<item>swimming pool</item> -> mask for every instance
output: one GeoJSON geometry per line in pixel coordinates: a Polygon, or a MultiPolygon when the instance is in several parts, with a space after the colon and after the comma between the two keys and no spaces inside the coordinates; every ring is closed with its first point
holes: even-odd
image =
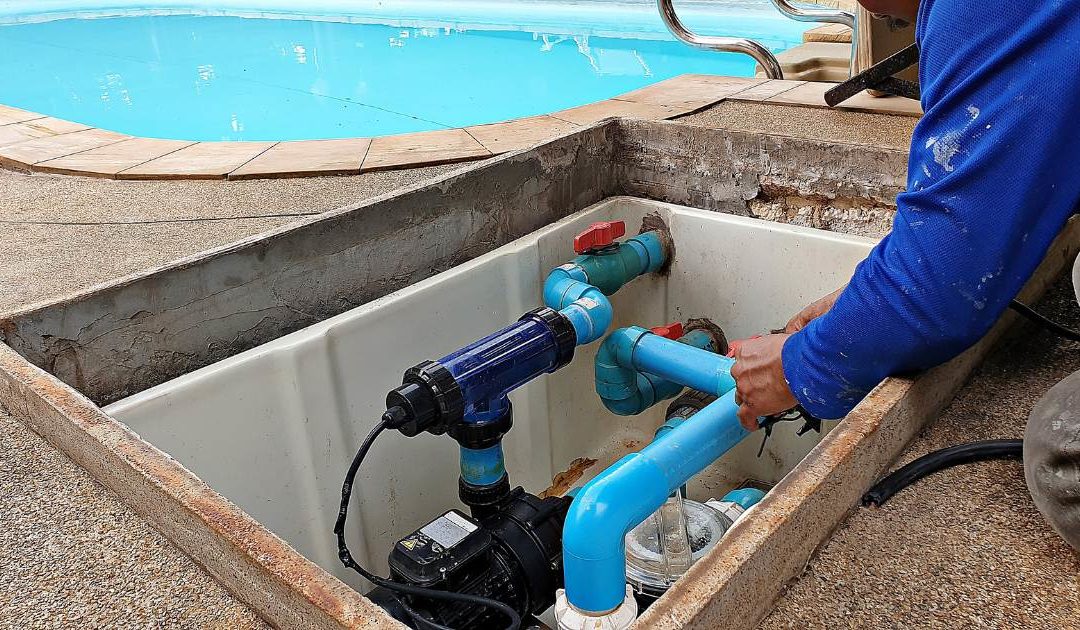
{"type": "MultiPolygon", "coordinates": [[[[132,135],[189,140],[288,140],[386,135],[467,126],[550,112],[611,97],[681,73],[751,76],[755,63],[745,56],[696,50],[670,38],[651,2],[496,2],[410,1],[297,3],[280,0],[174,3],[13,1],[0,1],[0,75],[5,78],[0,103],[132,135]]],[[[783,18],[764,0],[723,0],[680,10],[689,26],[704,32],[753,37],[777,52],[797,44],[806,25],[783,18]]]]}

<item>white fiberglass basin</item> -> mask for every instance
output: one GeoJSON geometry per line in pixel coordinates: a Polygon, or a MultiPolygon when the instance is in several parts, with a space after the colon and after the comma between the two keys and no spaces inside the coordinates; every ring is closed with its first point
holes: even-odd
{"type": "MultiPolygon", "coordinates": [[[[798,308],[843,284],[874,242],[863,238],[623,197],[609,199],[467,263],[338,316],[115,403],[105,410],[166,452],[326,570],[359,587],[360,581],[338,563],[332,531],[344,473],[358,444],[383,413],[385,393],[400,383],[403,371],[422,360],[438,358],[512,322],[540,304],[542,284],[550,269],[572,258],[572,237],[596,220],[624,220],[632,233],[647,213],[659,213],[671,229],[677,252],[668,277],[639,277],[613,297],[616,326],[652,326],[695,317],[710,317],[734,340],[782,326],[798,308]]],[[[539,494],[578,457],[599,460],[585,472],[585,480],[625,453],[642,448],[662,421],[666,403],[636,417],[617,417],[604,409],[593,390],[593,362],[598,343],[578,348],[572,364],[513,393],[514,427],[504,442],[511,482],[539,494]]],[[[358,477],[348,533],[355,556],[380,571],[395,540],[450,507],[457,507],[458,447],[449,437],[425,435],[410,439],[388,432],[375,444],[358,477]]],[[[817,433],[795,437],[795,427],[777,427],[762,457],[756,457],[761,435],[752,436],[689,484],[691,499],[715,498],[750,479],[774,484],[819,441],[817,433]]]]}

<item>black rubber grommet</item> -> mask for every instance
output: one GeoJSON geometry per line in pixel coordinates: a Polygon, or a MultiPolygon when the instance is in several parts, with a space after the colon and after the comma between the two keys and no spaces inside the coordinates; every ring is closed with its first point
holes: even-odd
{"type": "Polygon", "coordinates": [[[570,363],[573,358],[577,342],[577,334],[571,322],[568,318],[557,311],[548,307],[541,307],[528,312],[520,320],[531,319],[538,320],[547,326],[555,336],[557,353],[556,364],[554,369],[558,369],[570,363]]]}

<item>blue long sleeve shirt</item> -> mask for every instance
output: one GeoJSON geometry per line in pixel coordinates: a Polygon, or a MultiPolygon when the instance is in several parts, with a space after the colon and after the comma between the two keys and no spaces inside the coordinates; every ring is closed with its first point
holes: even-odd
{"type": "Polygon", "coordinates": [[[899,196],[892,230],[859,266],[831,310],[788,339],[782,353],[785,375],[794,395],[812,414],[824,418],[841,418],[885,377],[933,367],[959,354],[987,332],[1035,269],[1070,215],[1080,207],[1080,0],[1011,0],[1007,2],[973,2],[969,0],[922,0],[916,25],[924,115],[912,135],[907,190],[899,196]]]}

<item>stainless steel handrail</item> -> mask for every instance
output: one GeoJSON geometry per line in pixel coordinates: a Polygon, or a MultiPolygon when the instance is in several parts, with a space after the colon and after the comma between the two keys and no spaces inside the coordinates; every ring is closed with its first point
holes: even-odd
{"type": "Polygon", "coordinates": [[[798,7],[793,5],[787,0],[771,0],[772,4],[785,16],[796,21],[840,24],[846,26],[852,30],[851,43],[851,54],[849,64],[849,76],[855,75],[855,65],[857,38],[856,16],[850,12],[838,9],[825,9],[798,7]]]}
{"type": "Polygon", "coordinates": [[[855,15],[849,11],[840,10],[796,7],[787,0],[771,0],[773,5],[784,15],[796,21],[842,24],[854,30],[856,21],[855,15]]]}
{"type": "Polygon", "coordinates": [[[733,52],[746,54],[754,58],[763,69],[767,77],[771,79],[779,79],[783,78],[780,65],[775,55],[767,48],[761,44],[751,39],[720,36],[704,36],[694,33],[686,28],[676,14],[672,0],[657,0],[657,5],[662,18],[669,31],[678,39],[686,44],[719,52],[733,52]]]}

